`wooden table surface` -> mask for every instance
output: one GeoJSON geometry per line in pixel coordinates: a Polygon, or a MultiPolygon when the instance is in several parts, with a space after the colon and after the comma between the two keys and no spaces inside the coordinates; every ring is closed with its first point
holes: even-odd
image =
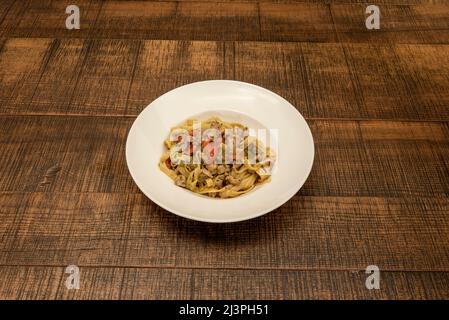
{"type": "Polygon", "coordinates": [[[374,1],[381,9],[381,30],[366,30],[365,4],[355,0],[303,1],[200,1],[0,0],[0,298],[5,299],[210,299],[353,299],[449,299],[449,3],[444,1],[399,0],[374,1]],[[286,204],[261,218],[239,223],[219,225],[196,222],[177,217],[154,204],[138,190],[127,170],[124,148],[128,130],[139,112],[162,93],[187,83],[211,79],[233,79],[261,85],[285,97],[306,117],[315,139],[316,153],[313,171],[303,188],[286,204]],[[81,30],[65,29],[65,7],[76,3],[81,9],[81,30]],[[380,290],[368,290],[365,285],[367,265],[377,265],[381,273],[380,290]],[[80,266],[80,290],[67,290],[65,268],[72,264],[80,266]]]}

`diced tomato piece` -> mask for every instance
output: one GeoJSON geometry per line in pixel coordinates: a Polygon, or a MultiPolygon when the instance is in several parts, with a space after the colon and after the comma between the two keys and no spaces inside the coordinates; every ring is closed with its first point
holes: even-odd
{"type": "Polygon", "coordinates": [[[166,166],[170,169],[172,169],[171,160],[169,157],[165,162],[166,166]]]}
{"type": "Polygon", "coordinates": [[[207,140],[203,140],[205,141],[202,141],[201,146],[202,151],[209,143],[211,141],[207,140]]]}

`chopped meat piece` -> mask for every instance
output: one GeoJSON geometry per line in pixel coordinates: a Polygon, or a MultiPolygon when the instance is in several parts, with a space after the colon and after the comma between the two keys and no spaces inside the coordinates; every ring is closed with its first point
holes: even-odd
{"type": "Polygon", "coordinates": [[[240,167],[243,165],[241,164],[233,164],[233,168],[237,170],[241,168],[240,167]]]}
{"type": "Polygon", "coordinates": [[[217,121],[211,121],[210,126],[212,128],[220,130],[221,128],[221,123],[217,121]]]}
{"type": "Polygon", "coordinates": [[[217,168],[217,170],[218,174],[222,174],[229,171],[230,170],[228,166],[226,165],[219,165],[217,168]]]}
{"type": "Polygon", "coordinates": [[[175,180],[175,184],[182,187],[186,187],[186,177],[182,175],[178,175],[175,180]]]}
{"type": "Polygon", "coordinates": [[[220,175],[215,178],[215,186],[217,189],[221,189],[223,187],[224,177],[225,179],[224,175],[220,175]]]}
{"type": "Polygon", "coordinates": [[[214,182],[213,179],[209,179],[211,178],[207,179],[206,180],[206,187],[210,188],[214,186],[214,182]]]}
{"type": "Polygon", "coordinates": [[[230,175],[226,177],[226,182],[227,180],[230,184],[234,185],[238,185],[241,182],[239,178],[236,178],[231,175],[230,175]]]}
{"type": "Polygon", "coordinates": [[[201,171],[201,172],[210,178],[214,177],[212,175],[207,169],[203,168],[201,171]]]}

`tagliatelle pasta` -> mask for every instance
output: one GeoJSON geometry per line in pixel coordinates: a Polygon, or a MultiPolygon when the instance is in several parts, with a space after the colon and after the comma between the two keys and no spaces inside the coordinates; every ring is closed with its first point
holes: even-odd
{"type": "Polygon", "coordinates": [[[226,122],[215,117],[202,121],[190,119],[179,126],[172,128],[168,139],[164,141],[166,150],[161,157],[159,164],[160,169],[173,180],[176,185],[189,189],[193,192],[211,197],[228,198],[235,197],[253,190],[257,185],[269,182],[271,170],[276,158],[274,152],[259,140],[249,135],[247,126],[233,122],[226,122]]]}

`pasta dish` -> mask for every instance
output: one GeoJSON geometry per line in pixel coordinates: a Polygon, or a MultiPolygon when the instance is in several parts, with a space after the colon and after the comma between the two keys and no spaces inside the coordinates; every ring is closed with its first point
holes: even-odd
{"type": "Polygon", "coordinates": [[[166,150],[161,157],[159,164],[160,169],[173,180],[176,185],[187,189],[193,192],[215,198],[232,198],[246,193],[252,190],[258,185],[269,182],[271,171],[275,161],[275,155],[271,148],[265,146],[262,139],[257,139],[247,127],[235,122],[226,122],[217,117],[213,117],[202,121],[190,119],[178,126],[171,129],[169,136],[164,142],[166,150]]]}

